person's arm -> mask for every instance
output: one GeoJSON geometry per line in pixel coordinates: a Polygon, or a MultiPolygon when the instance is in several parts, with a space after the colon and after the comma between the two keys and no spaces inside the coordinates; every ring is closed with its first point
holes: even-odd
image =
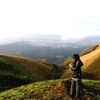
{"type": "Polygon", "coordinates": [[[70,63],[69,65],[72,70],[75,70],[77,68],[74,68],[70,63]]]}

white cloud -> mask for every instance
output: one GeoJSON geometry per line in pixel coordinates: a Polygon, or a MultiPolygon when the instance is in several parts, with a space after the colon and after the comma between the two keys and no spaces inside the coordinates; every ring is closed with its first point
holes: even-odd
{"type": "Polygon", "coordinates": [[[77,37],[79,38],[87,35],[98,34],[99,34],[100,30],[99,28],[100,26],[100,15],[99,11],[100,9],[100,5],[99,7],[100,1],[98,0],[0,0],[0,39],[15,37],[20,37],[38,34],[61,34],[64,36],[73,37],[77,37]]]}

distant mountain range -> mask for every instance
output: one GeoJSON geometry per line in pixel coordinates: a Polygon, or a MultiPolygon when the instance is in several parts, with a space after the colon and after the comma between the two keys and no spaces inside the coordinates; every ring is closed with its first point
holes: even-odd
{"type": "Polygon", "coordinates": [[[79,52],[83,50],[83,49],[88,47],[92,45],[98,44],[100,41],[100,36],[95,36],[87,37],[83,39],[78,40],[72,39],[64,39],[59,36],[55,35],[54,36],[52,35],[48,36],[49,35],[45,36],[40,36],[28,38],[22,40],[17,39],[13,42],[6,44],[0,45],[0,54],[7,54],[12,55],[23,56],[28,57],[34,59],[46,59],[50,62],[57,63],[62,63],[65,58],[73,54],[74,53],[81,53],[79,52]]]}

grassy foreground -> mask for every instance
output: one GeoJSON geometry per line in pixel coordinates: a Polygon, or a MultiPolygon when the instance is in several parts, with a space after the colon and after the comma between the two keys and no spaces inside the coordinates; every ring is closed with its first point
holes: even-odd
{"type": "MultiPolygon", "coordinates": [[[[31,84],[23,86],[16,88],[3,92],[0,93],[0,100],[72,100],[70,96],[69,97],[69,93],[70,81],[68,80],[51,80],[49,81],[44,81],[38,82],[31,84]]],[[[100,81],[87,80],[83,80],[84,85],[83,100],[100,100],[100,81]]]]}

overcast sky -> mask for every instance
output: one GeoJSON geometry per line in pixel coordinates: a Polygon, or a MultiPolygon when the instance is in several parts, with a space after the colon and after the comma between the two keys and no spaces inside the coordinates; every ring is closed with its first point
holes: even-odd
{"type": "Polygon", "coordinates": [[[7,38],[20,37],[25,37],[34,35],[39,34],[59,34],[63,36],[79,38],[90,35],[95,35],[100,34],[100,0],[0,0],[0,40],[3,40],[7,38]]]}

